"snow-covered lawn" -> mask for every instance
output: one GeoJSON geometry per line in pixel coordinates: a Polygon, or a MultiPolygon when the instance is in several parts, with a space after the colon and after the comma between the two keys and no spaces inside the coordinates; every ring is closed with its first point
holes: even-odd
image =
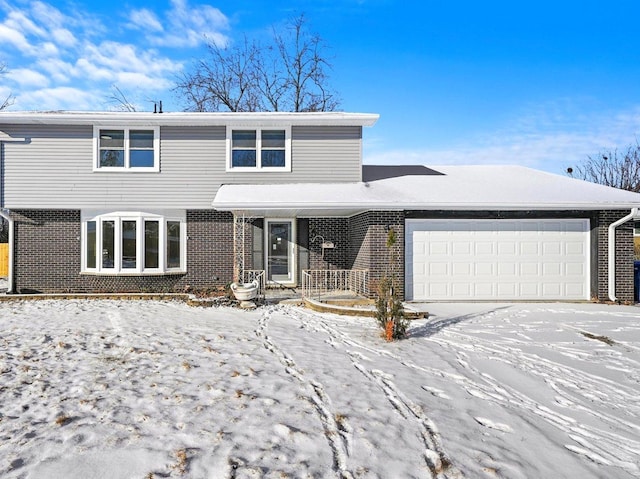
{"type": "Polygon", "coordinates": [[[640,308],[586,304],[430,304],[431,319],[412,322],[409,339],[391,344],[382,342],[373,320],[321,314],[289,306],[269,306],[250,312],[224,308],[192,308],[178,302],[92,301],[0,302],[0,478],[279,478],[461,478],[640,478],[640,308]]]}

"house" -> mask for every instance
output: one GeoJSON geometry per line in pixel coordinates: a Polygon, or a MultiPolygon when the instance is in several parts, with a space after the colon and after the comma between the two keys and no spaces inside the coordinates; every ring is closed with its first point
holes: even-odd
{"type": "Polygon", "coordinates": [[[10,262],[9,287],[11,292],[129,292],[202,290],[223,286],[242,273],[263,271],[268,284],[297,288],[310,271],[364,271],[370,288],[389,270],[388,231],[393,228],[399,238],[392,273],[397,276],[404,299],[416,301],[457,300],[633,300],[633,224],[639,217],[640,195],[518,166],[362,166],[362,130],[378,121],[375,114],[331,112],[319,113],[152,113],[130,112],[0,112],[1,180],[0,215],[10,222],[10,262]]]}

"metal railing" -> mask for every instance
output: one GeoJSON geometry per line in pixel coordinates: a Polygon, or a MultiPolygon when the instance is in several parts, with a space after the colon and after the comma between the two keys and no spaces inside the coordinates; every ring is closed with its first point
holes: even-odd
{"type": "Polygon", "coordinates": [[[320,299],[324,295],[334,292],[349,292],[359,296],[367,297],[369,295],[368,280],[368,270],[302,270],[302,298],[306,297],[320,299]]]}
{"type": "Polygon", "coordinates": [[[264,293],[266,286],[266,276],[264,270],[243,270],[241,279],[243,283],[249,283],[257,279],[259,286],[258,295],[260,296],[264,293]]]}

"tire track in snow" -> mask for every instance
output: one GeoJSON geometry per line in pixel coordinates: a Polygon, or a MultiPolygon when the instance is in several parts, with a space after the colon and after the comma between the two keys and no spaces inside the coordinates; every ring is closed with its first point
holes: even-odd
{"type": "Polygon", "coordinates": [[[334,457],[334,467],[342,479],[353,479],[353,475],[347,468],[347,458],[350,448],[350,429],[344,421],[338,422],[331,410],[331,403],[330,399],[321,383],[312,379],[308,379],[304,376],[304,372],[297,367],[292,357],[275,344],[267,334],[268,321],[276,308],[268,306],[260,317],[255,333],[262,341],[265,348],[275,355],[284,367],[286,372],[312,391],[308,398],[318,413],[324,429],[324,433],[334,457]]]}
{"type": "MultiPolygon", "coordinates": [[[[421,407],[406,397],[392,381],[392,376],[378,369],[367,369],[359,360],[363,359],[363,355],[356,351],[346,350],[354,367],[370,381],[376,384],[383,392],[387,399],[401,416],[416,423],[420,431],[422,440],[425,446],[424,457],[426,464],[433,476],[440,479],[459,479],[464,477],[461,471],[455,467],[444,449],[438,429],[434,422],[426,415],[421,407]]],[[[364,349],[370,352],[382,355],[396,357],[386,351],[368,347],[354,340],[344,333],[328,325],[320,316],[296,310],[293,314],[306,328],[325,333],[329,336],[328,344],[337,349],[339,344],[364,349]]]]}

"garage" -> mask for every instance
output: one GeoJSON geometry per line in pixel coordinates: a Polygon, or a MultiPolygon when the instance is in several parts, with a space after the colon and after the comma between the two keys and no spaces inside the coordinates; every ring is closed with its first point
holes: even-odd
{"type": "Polygon", "coordinates": [[[588,219],[510,219],[506,220],[484,219],[407,219],[405,224],[406,278],[406,299],[416,301],[484,300],[590,300],[590,227],[588,219]]]}

